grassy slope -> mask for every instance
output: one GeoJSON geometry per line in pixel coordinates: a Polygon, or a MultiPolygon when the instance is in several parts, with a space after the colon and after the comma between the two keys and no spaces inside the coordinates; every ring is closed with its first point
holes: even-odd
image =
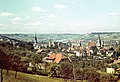
{"type": "Polygon", "coordinates": [[[9,75],[6,75],[6,71],[4,71],[4,77],[3,82],[63,82],[63,79],[56,78],[54,79],[44,76],[35,75],[29,74],[18,72],[17,78],[16,79],[14,78],[15,72],[13,71],[9,71],[9,75]]]}
{"type": "MultiPolygon", "coordinates": [[[[2,72],[4,73],[4,77],[3,82],[64,82],[64,80],[59,78],[53,78],[55,79],[51,78],[50,78],[46,76],[35,75],[29,74],[18,72],[17,78],[15,80],[14,74],[15,76],[15,71],[9,71],[9,75],[6,75],[6,71],[2,72]]],[[[79,81],[81,80],[77,81],[78,82],[88,82],[86,81],[79,81]]],[[[120,80],[118,81],[119,82],[120,82],[120,80]]],[[[69,82],[71,82],[70,80],[69,82]]]]}
{"type": "MultiPolygon", "coordinates": [[[[55,79],[51,78],[50,78],[46,76],[35,75],[29,74],[18,72],[17,78],[15,80],[15,76],[13,75],[15,75],[15,71],[9,71],[9,75],[6,75],[6,70],[3,71],[4,75],[3,74],[4,77],[3,82],[64,82],[64,80],[59,78],[53,78],[55,79]]],[[[81,80],[77,81],[78,82],[87,82],[85,81],[79,81],[81,80]]],[[[71,82],[73,81],[68,81],[71,82]]]]}

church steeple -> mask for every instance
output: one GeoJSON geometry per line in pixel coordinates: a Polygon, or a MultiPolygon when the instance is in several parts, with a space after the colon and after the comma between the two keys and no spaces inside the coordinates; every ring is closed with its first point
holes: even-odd
{"type": "Polygon", "coordinates": [[[52,43],[50,38],[49,43],[49,47],[53,46],[50,44],[52,43]]]}
{"type": "Polygon", "coordinates": [[[35,42],[37,45],[38,40],[37,42],[37,36],[35,34],[35,42]]]}
{"type": "Polygon", "coordinates": [[[38,43],[37,37],[35,33],[34,42],[34,49],[39,49],[40,47],[38,43]]]}
{"type": "Polygon", "coordinates": [[[100,34],[98,34],[98,41],[100,48],[101,46],[101,41],[100,34]]]}

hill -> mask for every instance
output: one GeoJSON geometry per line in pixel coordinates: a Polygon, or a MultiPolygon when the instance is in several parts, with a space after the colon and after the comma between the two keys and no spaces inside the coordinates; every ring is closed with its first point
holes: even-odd
{"type": "MultiPolygon", "coordinates": [[[[30,74],[19,72],[18,71],[17,76],[15,80],[15,71],[9,71],[9,72],[8,76],[6,70],[4,70],[3,73],[3,82],[65,82],[64,79],[58,78],[51,78],[47,76],[43,76],[39,75],[30,74]]],[[[81,80],[77,81],[78,82],[87,82],[85,81],[79,81],[81,80]]],[[[68,81],[71,82],[73,81],[68,81]]]]}
{"type": "Polygon", "coordinates": [[[120,41],[119,35],[120,37],[120,32],[94,32],[92,33],[88,33],[90,34],[86,33],[88,34],[0,34],[0,36],[3,36],[15,39],[22,41],[33,42],[35,37],[35,35],[37,36],[38,40],[38,42],[47,42],[51,39],[53,41],[60,41],[65,42],[71,40],[77,40],[92,41],[90,40],[95,41],[99,40],[98,39],[98,35],[100,35],[102,40],[107,41],[105,40],[109,41],[113,40],[118,41],[120,41]]]}
{"type": "Polygon", "coordinates": [[[56,78],[52,79],[54,78],[50,78],[46,76],[42,76],[38,75],[28,74],[20,72],[19,71],[15,80],[14,74],[15,76],[15,71],[9,71],[9,75],[8,76],[5,70],[2,72],[4,73],[3,78],[3,82],[63,82],[63,79],[56,78]]]}

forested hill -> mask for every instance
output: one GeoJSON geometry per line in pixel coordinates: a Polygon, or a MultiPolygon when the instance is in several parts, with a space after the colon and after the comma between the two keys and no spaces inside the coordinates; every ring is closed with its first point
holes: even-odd
{"type": "Polygon", "coordinates": [[[53,41],[62,41],[63,42],[71,40],[83,40],[87,41],[91,40],[96,41],[98,39],[98,35],[102,36],[101,37],[101,39],[106,40],[106,39],[109,40],[118,40],[119,41],[120,40],[119,35],[120,37],[120,32],[92,32],[94,33],[84,34],[0,34],[2,36],[4,36],[19,40],[24,41],[33,42],[35,37],[35,35],[36,35],[39,42],[43,42],[41,41],[46,42],[47,42],[51,39],[53,41]]]}

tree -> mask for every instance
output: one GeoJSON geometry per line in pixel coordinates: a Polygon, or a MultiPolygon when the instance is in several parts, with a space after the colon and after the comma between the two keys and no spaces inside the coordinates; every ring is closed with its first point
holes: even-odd
{"type": "Polygon", "coordinates": [[[82,71],[84,71],[84,76],[87,78],[85,79],[89,81],[87,82],[99,82],[99,80],[100,74],[96,72],[95,68],[89,67],[90,68],[86,68],[82,71]]]}
{"type": "Polygon", "coordinates": [[[70,63],[65,63],[67,62],[61,64],[60,72],[61,76],[65,79],[73,79],[73,65],[70,63]]]}
{"type": "Polygon", "coordinates": [[[8,70],[9,70],[11,65],[9,59],[10,58],[9,55],[2,51],[4,50],[0,49],[0,63],[1,75],[1,82],[3,81],[3,69],[6,69],[7,71],[8,74],[8,70]]]}
{"type": "Polygon", "coordinates": [[[59,76],[60,72],[60,66],[58,64],[54,63],[52,64],[51,65],[49,71],[49,76],[51,77],[55,77],[59,76]]]}
{"type": "Polygon", "coordinates": [[[18,70],[19,70],[20,61],[20,57],[18,56],[13,56],[11,60],[12,64],[12,69],[15,70],[15,78],[16,80],[18,70]]]}

